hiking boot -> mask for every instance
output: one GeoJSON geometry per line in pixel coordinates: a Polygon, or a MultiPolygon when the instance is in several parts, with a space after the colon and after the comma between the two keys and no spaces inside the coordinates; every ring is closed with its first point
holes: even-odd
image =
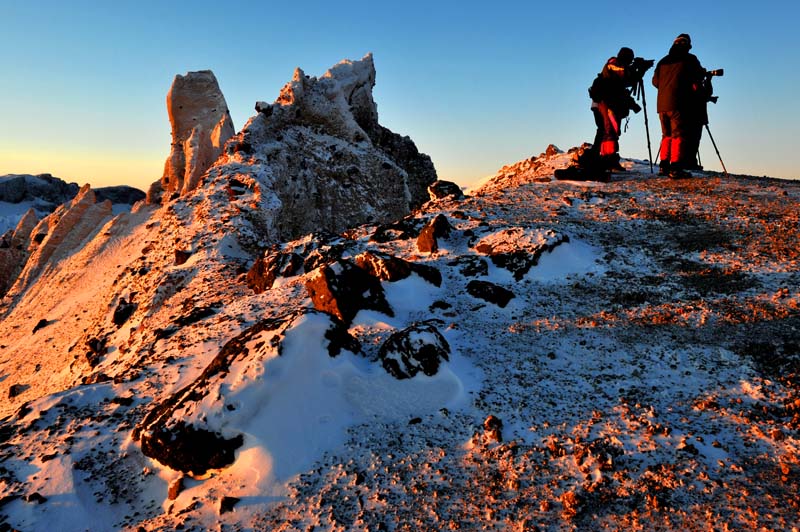
{"type": "Polygon", "coordinates": [[[690,173],[682,169],[671,169],[669,172],[669,177],[672,179],[687,179],[693,177],[690,173]]]}
{"type": "Polygon", "coordinates": [[[670,169],[670,165],[669,161],[663,160],[659,162],[659,168],[658,175],[661,176],[668,176],[669,174],[670,169]]]}

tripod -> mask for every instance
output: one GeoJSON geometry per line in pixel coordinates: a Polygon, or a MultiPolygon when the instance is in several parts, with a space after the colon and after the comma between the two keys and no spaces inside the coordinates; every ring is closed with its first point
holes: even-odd
{"type": "Polygon", "coordinates": [[[639,95],[641,96],[643,109],[647,140],[649,162],[651,175],[654,173],[653,166],[653,162],[649,129],[649,124],[647,112],[646,100],[643,79],[639,78],[637,86],[636,84],[633,91],[634,95],[638,100],[639,95]]]}

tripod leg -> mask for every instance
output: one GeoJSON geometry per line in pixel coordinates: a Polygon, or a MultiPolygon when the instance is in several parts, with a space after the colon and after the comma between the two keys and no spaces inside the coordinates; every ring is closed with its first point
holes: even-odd
{"type": "Polygon", "coordinates": [[[720,154],[708,124],[704,125],[712,142],[712,144],[717,154],[723,169],[725,177],[728,179],[729,175],[720,154]]]}

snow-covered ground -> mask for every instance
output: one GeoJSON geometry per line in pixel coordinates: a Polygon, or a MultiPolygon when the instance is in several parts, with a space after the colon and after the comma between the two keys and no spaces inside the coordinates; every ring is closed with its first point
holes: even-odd
{"type": "MultiPolygon", "coordinates": [[[[417,275],[381,284],[394,315],[361,309],[347,329],[362,346],[329,356],[326,315],[306,312],[250,339],[219,378],[207,370],[229,342],[259,324],[312,306],[305,284],[312,272],[278,278],[272,288],[257,295],[247,285],[244,273],[257,255],[236,239],[247,227],[248,193],[231,199],[220,182],[164,206],[121,215],[82,250],[49,271],[3,317],[0,327],[0,393],[10,398],[1,406],[0,453],[0,530],[218,529],[223,530],[707,530],[796,530],[800,488],[798,354],[800,318],[798,206],[800,186],[795,182],[709,175],[683,181],[654,178],[640,161],[624,161],[630,172],[607,183],[552,181],[553,169],[568,164],[568,154],[530,159],[506,168],[463,200],[435,200],[409,218],[413,227],[443,213],[453,229],[434,253],[420,253],[415,238],[375,240],[376,227],[360,226],[342,240],[345,259],[369,249],[435,268],[443,275],[440,287],[417,275]],[[213,392],[180,403],[180,418],[243,440],[232,465],[202,474],[184,474],[145,456],[133,432],[150,412],[198,382],[213,392]],[[383,369],[379,348],[392,333],[431,319],[451,348],[436,375],[397,380],[383,369]],[[529,270],[518,275],[478,250],[480,242],[506,253],[553,244],[529,270]],[[477,279],[513,292],[505,307],[476,297],[467,287],[477,279]],[[108,350],[91,366],[87,361],[88,344],[104,337],[108,350]],[[136,306],[128,321],[116,326],[113,317],[122,299],[136,306]],[[192,250],[187,262],[175,261],[175,249],[192,250]],[[490,415],[501,421],[500,434],[484,423],[490,415]]],[[[282,246],[293,252],[307,248],[308,238],[282,246]]]]}

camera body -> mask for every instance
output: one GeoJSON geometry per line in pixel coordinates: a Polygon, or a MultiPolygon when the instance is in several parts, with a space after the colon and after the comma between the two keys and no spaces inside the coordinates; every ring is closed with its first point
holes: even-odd
{"type": "Polygon", "coordinates": [[[641,57],[635,57],[631,64],[631,70],[633,74],[634,79],[642,79],[647,70],[653,66],[656,60],[648,60],[641,57]]]}
{"type": "Polygon", "coordinates": [[[635,57],[633,60],[632,65],[635,69],[640,70],[643,72],[647,70],[653,66],[656,60],[652,59],[648,60],[641,57],[635,57]]]}

